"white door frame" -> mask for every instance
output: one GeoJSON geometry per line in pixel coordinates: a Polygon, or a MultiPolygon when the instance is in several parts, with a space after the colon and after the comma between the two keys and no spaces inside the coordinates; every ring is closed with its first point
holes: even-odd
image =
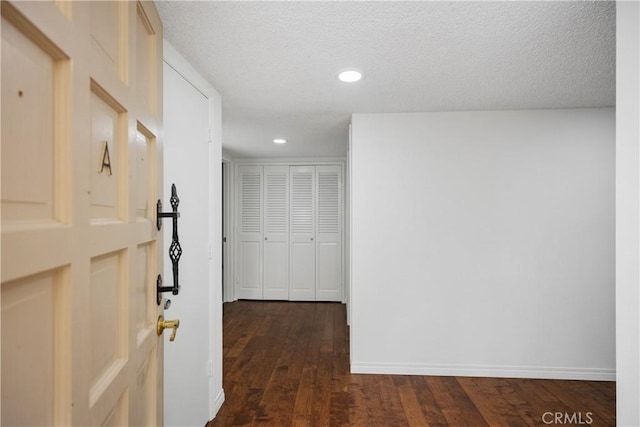
{"type": "Polygon", "coordinates": [[[223,276],[224,274],[223,283],[224,291],[223,302],[231,302],[236,300],[235,296],[234,275],[234,255],[235,241],[234,237],[235,223],[235,211],[234,206],[235,202],[234,181],[234,162],[227,156],[223,152],[222,162],[225,166],[224,171],[223,213],[224,221],[223,237],[226,237],[226,248],[223,261],[224,267],[223,276]]]}

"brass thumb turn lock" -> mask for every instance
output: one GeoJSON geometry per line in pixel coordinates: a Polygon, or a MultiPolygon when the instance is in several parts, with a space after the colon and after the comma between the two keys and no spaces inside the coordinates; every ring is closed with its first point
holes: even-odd
{"type": "Polygon", "coordinates": [[[172,332],[169,338],[169,341],[174,341],[176,336],[177,330],[180,325],[180,320],[165,320],[163,316],[159,315],[157,323],[157,336],[163,335],[162,334],[165,329],[172,329],[172,332]]]}

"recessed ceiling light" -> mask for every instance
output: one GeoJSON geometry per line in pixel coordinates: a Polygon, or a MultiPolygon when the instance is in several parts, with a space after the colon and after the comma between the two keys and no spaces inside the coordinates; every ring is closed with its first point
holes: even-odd
{"type": "Polygon", "coordinates": [[[338,74],[338,77],[341,81],[349,83],[359,81],[362,77],[362,73],[360,70],[354,69],[345,69],[338,74]]]}
{"type": "Polygon", "coordinates": [[[287,142],[287,140],[283,139],[281,139],[277,138],[279,139],[274,139],[273,142],[277,144],[283,144],[287,142]]]}

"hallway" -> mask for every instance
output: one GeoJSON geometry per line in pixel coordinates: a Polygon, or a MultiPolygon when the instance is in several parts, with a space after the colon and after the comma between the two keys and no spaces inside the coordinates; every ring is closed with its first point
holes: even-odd
{"type": "Polygon", "coordinates": [[[577,424],[615,425],[615,382],[453,377],[382,375],[349,375],[349,338],[344,304],[334,303],[311,303],[239,301],[224,305],[224,386],[226,400],[217,416],[208,426],[253,425],[365,426],[488,425],[494,426],[543,425],[561,416],[565,425],[569,419],[577,424]]]}

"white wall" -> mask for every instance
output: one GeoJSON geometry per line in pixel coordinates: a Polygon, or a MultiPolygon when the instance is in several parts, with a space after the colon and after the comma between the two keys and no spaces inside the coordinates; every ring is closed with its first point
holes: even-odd
{"type": "MultiPolygon", "coordinates": [[[[222,360],[221,225],[221,135],[220,96],[184,59],[166,40],[164,46],[164,188],[163,203],[166,211],[171,209],[169,202],[171,182],[176,184],[180,200],[178,230],[183,253],[179,263],[179,277],[182,288],[179,295],[164,294],[173,301],[171,307],[165,311],[165,318],[181,320],[175,342],[166,342],[164,365],[164,425],[189,426],[202,426],[214,416],[224,400],[222,385],[222,360]]],[[[173,283],[171,264],[167,256],[165,260],[164,275],[165,284],[173,283]]],[[[165,252],[171,241],[171,220],[164,220],[165,252]]]]}
{"type": "Polygon", "coordinates": [[[398,114],[355,114],[352,119],[351,176],[352,217],[351,366],[353,372],[591,379],[615,379],[614,228],[614,170],[615,124],[613,108],[602,109],[398,114]]]}
{"type": "Polygon", "coordinates": [[[636,2],[617,2],[617,32],[616,131],[617,135],[616,152],[616,309],[617,336],[616,343],[617,381],[617,425],[640,426],[640,273],[639,269],[640,247],[640,153],[639,149],[640,133],[640,5],[636,2]]]}

